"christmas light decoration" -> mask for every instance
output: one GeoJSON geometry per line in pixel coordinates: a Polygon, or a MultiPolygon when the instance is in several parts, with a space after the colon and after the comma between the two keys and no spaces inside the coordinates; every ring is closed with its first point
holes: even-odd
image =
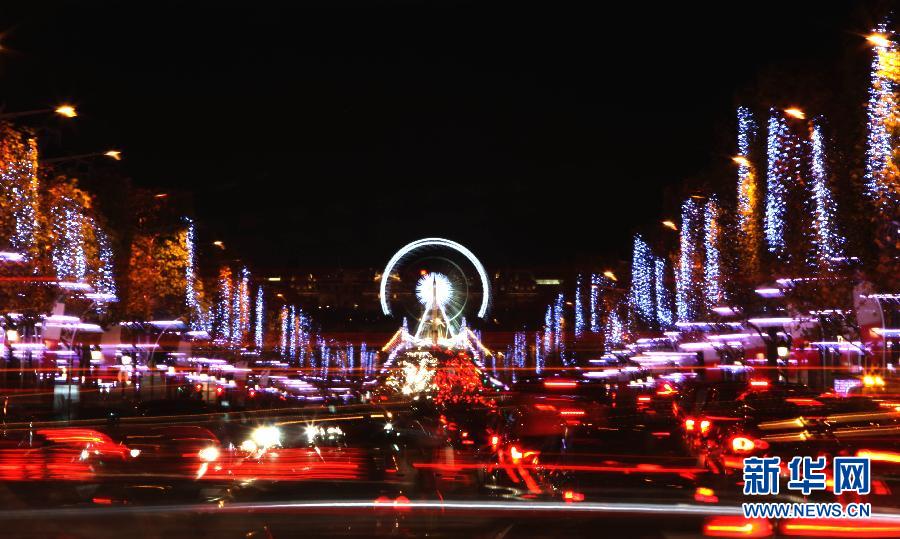
{"type": "Polygon", "coordinates": [[[621,319],[616,308],[610,310],[607,319],[607,323],[605,329],[605,351],[607,352],[611,351],[614,347],[620,345],[624,339],[624,328],[621,319]]]}
{"type": "Polygon", "coordinates": [[[682,204],[682,213],[680,237],[680,246],[679,267],[676,277],[676,309],[678,321],[687,321],[698,315],[698,296],[697,291],[698,283],[702,283],[702,278],[695,274],[696,261],[698,254],[697,244],[700,236],[699,231],[702,224],[700,203],[694,198],[689,198],[682,204]]]}
{"type": "Polygon", "coordinates": [[[289,310],[287,306],[282,306],[280,312],[279,318],[280,324],[280,328],[279,353],[283,359],[288,359],[289,325],[289,310]]]}
{"type": "Polygon", "coordinates": [[[518,373],[524,370],[526,363],[527,348],[526,345],[526,336],[525,332],[516,332],[514,335],[514,341],[512,357],[513,368],[512,377],[514,383],[516,381],[518,373]]]}
{"type": "Polygon", "coordinates": [[[257,289],[255,306],[254,329],[254,345],[257,351],[262,351],[264,343],[265,315],[263,289],[261,285],[257,289]]]}
{"type": "Polygon", "coordinates": [[[885,218],[893,218],[900,201],[900,178],[893,160],[893,154],[895,147],[891,131],[892,125],[896,125],[898,112],[897,90],[898,82],[898,50],[896,41],[892,39],[886,22],[879,24],[870,40],[875,54],[872,62],[871,77],[867,107],[867,141],[865,181],[867,194],[872,200],[877,211],[885,218]]]}
{"type": "Polygon", "coordinates": [[[231,344],[236,345],[240,345],[248,334],[250,329],[250,321],[251,315],[249,281],[250,273],[246,267],[240,271],[240,278],[233,287],[234,292],[232,297],[233,302],[231,318],[232,322],[231,339],[231,344]]]}
{"type": "Polygon", "coordinates": [[[592,273],[590,283],[590,304],[589,308],[590,312],[590,332],[596,334],[600,332],[600,318],[601,314],[599,301],[600,297],[600,282],[601,276],[595,273],[592,273]]]}
{"type": "Polygon", "coordinates": [[[836,230],[835,206],[828,183],[824,136],[822,130],[822,119],[817,117],[812,121],[811,138],[811,174],[812,178],[811,187],[814,206],[814,218],[813,222],[814,234],[813,241],[815,262],[824,267],[829,267],[835,259],[843,256],[843,239],[836,230]]]}
{"type": "MultiPolygon", "coordinates": [[[[499,378],[499,373],[500,367],[499,365],[500,359],[497,354],[491,357],[491,368],[492,374],[494,378],[499,378]]],[[[510,347],[507,347],[506,356],[508,357],[511,353],[510,347]]]]}
{"type": "Polygon", "coordinates": [[[354,373],[355,366],[354,362],[355,358],[355,348],[352,343],[347,345],[346,350],[346,360],[344,364],[344,375],[350,374],[354,373]]]}
{"type": "Polygon", "coordinates": [[[195,228],[191,219],[186,219],[185,246],[186,251],[185,278],[185,300],[190,320],[190,329],[196,331],[201,331],[205,329],[204,318],[197,291],[197,281],[195,265],[195,228]]]}
{"type": "Polygon", "coordinates": [[[583,334],[585,326],[583,301],[582,298],[582,275],[578,274],[576,278],[576,284],[574,304],[574,325],[573,327],[575,339],[580,340],[583,334]]]}
{"type": "Polygon", "coordinates": [[[483,395],[482,374],[474,362],[465,353],[461,352],[451,357],[446,357],[440,361],[441,368],[436,371],[433,378],[433,386],[436,391],[433,399],[435,404],[439,406],[450,404],[478,404],[492,406],[496,404],[483,395]]]}
{"type": "Polygon", "coordinates": [[[655,321],[653,278],[655,269],[653,264],[654,256],[649,247],[640,235],[636,233],[633,244],[632,273],[631,289],[629,297],[632,306],[642,323],[653,325],[655,321]]]}
{"type": "Polygon", "coordinates": [[[545,312],[543,335],[543,346],[544,356],[548,355],[552,352],[554,343],[553,338],[553,330],[554,326],[553,317],[553,305],[548,305],[545,312]]]}
{"type": "Polygon", "coordinates": [[[542,352],[542,346],[543,338],[540,331],[536,331],[535,334],[535,374],[539,375],[543,372],[544,368],[544,355],[542,352]]]}
{"type": "Polygon", "coordinates": [[[218,279],[218,300],[216,306],[216,320],[217,324],[216,333],[218,341],[223,342],[230,343],[232,339],[232,302],[233,292],[232,273],[229,267],[221,267],[218,279]]]}
{"type": "Polygon", "coordinates": [[[315,359],[314,355],[310,353],[310,344],[311,323],[307,314],[300,308],[298,308],[294,327],[294,335],[296,336],[297,348],[297,361],[301,366],[305,365],[311,367],[315,365],[315,359]]]}
{"type": "Polygon", "coordinates": [[[563,294],[559,293],[555,302],[553,310],[553,321],[554,347],[564,366],[568,366],[569,364],[566,354],[565,337],[564,332],[565,322],[563,309],[565,304],[563,294]]]}
{"type": "Polygon", "coordinates": [[[767,180],[765,226],[765,234],[768,251],[780,258],[784,257],[786,246],[784,232],[786,213],[786,199],[788,192],[788,184],[791,174],[791,135],[788,125],[781,112],[773,108],[770,112],[767,136],[767,180]]]}
{"type": "Polygon", "coordinates": [[[40,215],[39,197],[37,140],[33,137],[25,135],[3,122],[0,126],[0,211],[0,229],[12,250],[27,260],[37,253],[37,237],[40,215]]]}
{"type": "Polygon", "coordinates": [[[297,349],[298,341],[296,328],[297,324],[296,306],[290,305],[288,312],[288,326],[289,330],[288,337],[288,357],[292,362],[297,359],[297,349]]]}
{"type": "Polygon", "coordinates": [[[704,268],[704,290],[707,310],[711,310],[717,306],[724,304],[726,300],[721,281],[721,266],[720,243],[722,239],[722,232],[720,224],[720,209],[714,197],[710,198],[706,203],[704,211],[704,245],[705,249],[704,268]]]}
{"type": "Polygon", "coordinates": [[[672,325],[673,321],[672,306],[670,294],[668,289],[665,284],[666,264],[664,259],[660,257],[655,257],[654,264],[654,283],[655,287],[656,317],[658,324],[664,328],[672,325]]]}
{"type": "Polygon", "coordinates": [[[364,378],[368,378],[372,371],[372,363],[368,353],[367,344],[364,340],[360,345],[360,362],[361,366],[362,374],[364,378]]]}
{"type": "Polygon", "coordinates": [[[429,393],[437,389],[434,378],[438,365],[437,359],[430,353],[426,351],[405,353],[385,380],[385,385],[405,396],[413,396],[425,393],[429,393]]]}
{"type": "Polygon", "coordinates": [[[108,298],[114,298],[117,292],[114,275],[113,260],[114,255],[107,234],[100,228],[95,225],[95,239],[97,244],[98,262],[98,269],[92,283],[95,292],[100,294],[108,298]]]}
{"type": "Polygon", "coordinates": [[[761,240],[759,226],[759,188],[757,174],[750,160],[752,145],[757,135],[757,125],[749,108],[739,107],[737,111],[738,126],[737,145],[739,157],[734,160],[738,165],[737,222],[740,233],[738,240],[741,245],[741,255],[746,271],[754,276],[759,270],[759,250],[761,240]]]}
{"type": "Polygon", "coordinates": [[[58,197],[57,202],[50,210],[52,222],[52,236],[53,242],[52,259],[57,278],[61,280],[84,282],[86,278],[87,268],[84,235],[84,219],[77,206],[77,202],[67,196],[63,195],[58,197]]]}

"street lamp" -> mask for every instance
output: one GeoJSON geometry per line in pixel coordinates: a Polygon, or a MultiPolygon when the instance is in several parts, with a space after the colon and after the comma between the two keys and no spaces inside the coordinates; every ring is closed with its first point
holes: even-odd
{"type": "Polygon", "coordinates": [[[39,164],[47,164],[96,157],[107,157],[120,162],[122,158],[121,151],[115,150],[109,150],[104,152],[97,152],[73,155],[41,160],[39,164]]]}
{"type": "Polygon", "coordinates": [[[749,161],[746,157],[739,155],[737,156],[732,157],[732,161],[739,165],[746,167],[750,167],[750,163],[749,161]]]}
{"type": "Polygon", "coordinates": [[[224,243],[221,241],[218,240],[213,242],[213,245],[220,248],[224,250],[225,248],[224,243]]]}
{"type": "Polygon", "coordinates": [[[613,281],[617,281],[618,280],[615,274],[610,270],[607,270],[603,272],[604,276],[613,281]]]}
{"type": "Polygon", "coordinates": [[[73,118],[78,115],[75,107],[68,104],[63,104],[55,108],[39,109],[27,111],[4,113],[0,113],[0,120],[12,119],[16,118],[53,113],[66,118],[73,118]]]}
{"type": "Polygon", "coordinates": [[[807,118],[805,112],[800,109],[795,107],[793,107],[784,109],[785,114],[794,118],[802,120],[807,118]]]}
{"type": "Polygon", "coordinates": [[[56,108],[54,112],[64,117],[68,118],[72,118],[77,116],[77,112],[74,106],[65,104],[56,108]]]}
{"type": "Polygon", "coordinates": [[[891,47],[892,43],[887,37],[886,35],[878,33],[873,33],[866,37],[867,41],[874,45],[874,46],[886,48],[891,47]]]}
{"type": "Polygon", "coordinates": [[[671,220],[665,220],[661,222],[662,225],[674,231],[678,231],[677,225],[671,220]]]}

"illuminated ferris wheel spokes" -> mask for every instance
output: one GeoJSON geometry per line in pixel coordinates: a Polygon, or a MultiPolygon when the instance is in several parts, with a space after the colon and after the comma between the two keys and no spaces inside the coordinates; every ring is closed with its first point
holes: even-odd
{"type": "Polygon", "coordinates": [[[416,294],[419,301],[425,308],[431,308],[436,304],[443,309],[450,301],[454,292],[452,284],[447,276],[441,273],[435,272],[424,274],[419,280],[416,287],[416,294]]]}

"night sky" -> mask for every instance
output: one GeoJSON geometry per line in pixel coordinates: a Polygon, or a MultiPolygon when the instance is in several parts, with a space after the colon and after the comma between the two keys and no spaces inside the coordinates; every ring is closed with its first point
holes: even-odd
{"type": "Polygon", "coordinates": [[[61,143],[47,148],[47,157],[119,147],[126,158],[119,166],[140,187],[191,192],[204,236],[220,239],[258,267],[378,266],[406,241],[435,234],[465,243],[490,264],[528,264],[625,257],[632,232],[669,217],[687,188],[727,169],[734,144],[732,112],[741,96],[752,94],[765,74],[786,70],[795,78],[785,84],[783,99],[800,98],[828,86],[861,121],[868,53],[861,37],[884,10],[884,4],[853,2],[741,2],[739,12],[718,4],[708,9],[679,1],[662,8],[634,1],[601,11],[581,12],[558,9],[559,3],[529,4],[362,2],[208,4],[153,2],[85,3],[5,2],[0,11],[0,99],[8,110],[28,110],[71,100],[82,116],[61,128],[61,143]]]}

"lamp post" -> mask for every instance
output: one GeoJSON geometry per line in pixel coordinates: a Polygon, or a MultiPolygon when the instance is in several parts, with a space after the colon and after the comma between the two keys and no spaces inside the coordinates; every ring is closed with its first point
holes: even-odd
{"type": "Polygon", "coordinates": [[[61,162],[78,160],[96,157],[106,157],[120,162],[122,158],[120,150],[108,150],[106,151],[96,152],[59,157],[41,160],[39,163],[43,165],[57,163],[61,162]]]}
{"type": "Polygon", "coordinates": [[[55,108],[38,109],[25,111],[4,113],[0,113],[0,120],[6,120],[39,115],[50,114],[56,114],[65,118],[73,118],[78,116],[76,108],[74,106],[67,104],[63,104],[55,108]]]}

